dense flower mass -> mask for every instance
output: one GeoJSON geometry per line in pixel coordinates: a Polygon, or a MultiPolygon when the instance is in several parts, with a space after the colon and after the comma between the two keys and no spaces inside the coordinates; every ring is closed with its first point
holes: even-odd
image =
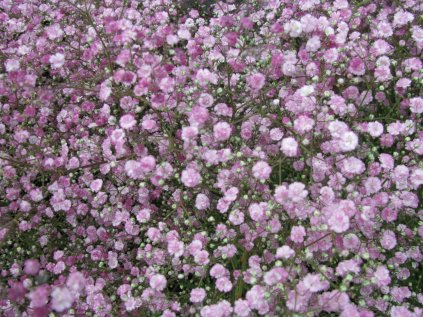
{"type": "Polygon", "coordinates": [[[423,136],[421,116],[423,112],[423,3],[418,0],[225,0],[47,0],[1,0],[0,7],[0,316],[160,316],[243,317],[264,316],[419,317],[423,315],[422,240],[423,136]]]}

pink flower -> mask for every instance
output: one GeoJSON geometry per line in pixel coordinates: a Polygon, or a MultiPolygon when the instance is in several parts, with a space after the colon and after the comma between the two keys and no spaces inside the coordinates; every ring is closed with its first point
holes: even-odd
{"type": "Polygon", "coordinates": [[[329,228],[335,232],[340,233],[344,232],[349,229],[349,217],[343,212],[338,210],[334,210],[333,213],[328,220],[328,222],[329,228]]]}
{"type": "Polygon", "coordinates": [[[397,242],[396,237],[394,232],[390,230],[385,230],[387,231],[384,231],[381,241],[380,241],[383,248],[387,250],[392,250],[397,244],[397,242]]]}
{"type": "Polygon", "coordinates": [[[206,86],[208,83],[217,84],[218,80],[218,78],[216,74],[212,73],[207,69],[201,69],[197,71],[196,79],[200,84],[202,86],[206,86]]]}
{"type": "Polygon", "coordinates": [[[53,310],[57,311],[58,312],[62,312],[68,309],[72,306],[74,299],[71,293],[68,288],[64,287],[55,287],[52,292],[51,295],[52,298],[51,303],[53,310]]]}
{"type": "Polygon", "coordinates": [[[24,266],[24,270],[25,274],[32,275],[36,275],[38,272],[40,268],[40,264],[38,260],[34,259],[28,259],[27,261],[26,259],[24,266]]]}
{"type": "Polygon", "coordinates": [[[198,185],[201,181],[202,179],[200,174],[195,170],[191,168],[188,168],[183,171],[181,175],[181,180],[184,185],[188,187],[194,187],[198,185]]]}
{"type": "Polygon", "coordinates": [[[139,222],[144,223],[149,221],[150,219],[150,209],[146,208],[143,208],[137,213],[136,217],[139,222]]]}
{"type": "Polygon", "coordinates": [[[365,65],[361,58],[360,58],[355,57],[350,60],[348,71],[349,70],[352,74],[360,76],[364,75],[365,71],[366,70],[365,65]]]}
{"type": "Polygon", "coordinates": [[[201,317],[228,317],[232,316],[232,309],[231,305],[228,301],[224,300],[222,300],[216,304],[208,306],[205,306],[201,309],[200,314],[201,317]]]}
{"type": "Polygon", "coordinates": [[[154,274],[150,279],[149,284],[151,288],[160,292],[164,290],[166,288],[167,282],[167,281],[164,275],[160,274],[154,274]]]}
{"type": "Polygon", "coordinates": [[[46,33],[49,39],[51,40],[55,40],[63,36],[64,33],[59,24],[54,24],[46,28],[46,33]]]}
{"type": "Polygon", "coordinates": [[[82,273],[78,272],[73,272],[69,274],[66,284],[70,291],[74,293],[78,293],[82,291],[84,289],[86,282],[85,278],[82,273]]]}
{"type": "Polygon", "coordinates": [[[365,170],[365,165],[362,161],[355,157],[348,157],[342,161],[342,169],[347,173],[353,174],[356,175],[362,174],[365,170]]]}
{"type": "Polygon", "coordinates": [[[211,268],[210,272],[210,276],[214,277],[215,278],[220,278],[225,276],[228,275],[228,272],[225,267],[224,267],[220,264],[216,264],[211,268]]]}
{"type": "Polygon", "coordinates": [[[202,93],[200,96],[199,101],[199,105],[205,108],[208,108],[212,106],[214,102],[214,99],[212,95],[206,93],[202,93]]]}
{"type": "Polygon", "coordinates": [[[352,272],[356,274],[358,274],[360,271],[360,266],[358,261],[356,260],[346,260],[339,263],[336,269],[336,274],[341,276],[345,276],[348,272],[352,272]]]}
{"type": "Polygon", "coordinates": [[[405,307],[401,306],[392,306],[390,313],[390,317],[416,317],[416,315],[414,314],[409,310],[405,307]]]}
{"type": "Polygon", "coordinates": [[[287,137],[282,140],[281,146],[281,150],[283,153],[285,155],[289,157],[294,157],[298,155],[299,147],[297,141],[292,137],[287,137]]]}
{"type": "Polygon", "coordinates": [[[412,13],[401,10],[394,15],[393,25],[396,26],[402,26],[414,20],[414,16],[412,13]]]}
{"type": "Polygon", "coordinates": [[[264,87],[265,83],[265,77],[263,74],[259,73],[249,75],[246,79],[246,81],[248,85],[251,90],[258,91],[260,90],[264,87]]]}
{"type": "Polygon", "coordinates": [[[295,251],[288,246],[286,245],[283,246],[277,249],[276,256],[276,258],[280,258],[285,259],[291,258],[295,253],[295,251]]]}
{"type": "Polygon", "coordinates": [[[46,284],[37,287],[31,291],[28,295],[28,296],[30,300],[30,307],[36,308],[37,307],[41,307],[45,306],[48,302],[50,293],[50,286],[46,284]]]}
{"type": "Polygon", "coordinates": [[[319,274],[307,274],[304,279],[303,281],[304,285],[305,288],[311,292],[319,292],[323,290],[329,286],[329,282],[323,279],[323,277],[319,274]]]}
{"type": "Polygon", "coordinates": [[[310,52],[316,52],[321,46],[321,42],[319,37],[317,36],[312,36],[307,42],[306,46],[306,50],[310,52]]]}
{"type": "Polygon", "coordinates": [[[130,160],[125,163],[125,171],[128,177],[134,179],[140,179],[144,175],[142,170],[141,163],[137,161],[133,160],[130,160]]]}
{"type": "Polygon", "coordinates": [[[231,130],[232,130],[230,126],[227,122],[218,122],[218,123],[214,125],[213,129],[214,137],[217,141],[225,141],[229,139],[231,134],[231,130]]]}
{"type": "Polygon", "coordinates": [[[100,86],[100,90],[99,94],[100,100],[104,101],[108,99],[111,94],[112,91],[111,86],[112,86],[111,81],[112,80],[108,79],[103,82],[102,82],[100,86]]]}
{"type": "Polygon", "coordinates": [[[60,53],[53,54],[55,55],[50,56],[49,61],[51,64],[53,69],[61,68],[64,64],[65,62],[65,57],[64,55],[60,53]]]}
{"type": "Polygon", "coordinates": [[[167,249],[169,253],[170,254],[177,258],[182,256],[182,255],[184,251],[184,243],[180,241],[176,240],[172,240],[168,242],[168,244],[167,249]]]}
{"type": "Polygon", "coordinates": [[[298,37],[301,35],[302,31],[302,23],[296,20],[290,20],[290,21],[284,24],[284,31],[290,35],[288,36],[294,37],[298,37]]]}
{"type": "Polygon", "coordinates": [[[125,138],[125,131],[121,129],[116,129],[112,131],[111,135],[110,139],[111,137],[112,144],[118,145],[123,143],[125,138]]]}
{"type": "Polygon", "coordinates": [[[264,274],[263,280],[266,285],[274,285],[279,283],[282,282],[282,279],[286,279],[286,278],[288,274],[281,268],[274,268],[264,274]]]}
{"type": "Polygon", "coordinates": [[[147,155],[140,160],[141,167],[143,171],[143,172],[147,173],[153,171],[156,166],[156,162],[155,158],[151,155],[147,155]]]}
{"type": "MultiPolygon", "coordinates": [[[[246,299],[250,308],[255,309],[260,309],[261,307],[265,302],[264,295],[265,297],[265,290],[262,286],[258,285],[254,285],[247,293],[246,295],[246,299]]],[[[264,314],[266,313],[265,311],[264,314]]]]}
{"type": "Polygon", "coordinates": [[[390,284],[391,280],[390,276],[389,271],[386,267],[381,265],[382,266],[378,266],[374,274],[374,277],[376,285],[380,287],[383,286],[387,286],[390,284]]]}
{"type": "Polygon", "coordinates": [[[165,77],[161,79],[159,84],[159,88],[163,91],[167,93],[171,93],[174,89],[175,84],[175,80],[173,78],[169,77],[165,77]]]}
{"type": "Polygon", "coordinates": [[[128,130],[126,129],[130,129],[135,126],[137,122],[132,114],[127,114],[125,115],[124,115],[120,118],[119,123],[122,128],[128,130]]]}
{"type": "Polygon", "coordinates": [[[294,128],[298,133],[303,134],[313,129],[314,124],[315,124],[314,120],[306,116],[302,115],[301,114],[294,122],[294,128]]]}
{"type": "Polygon", "coordinates": [[[302,243],[304,240],[305,235],[306,237],[306,232],[304,227],[302,226],[293,226],[291,230],[291,232],[290,237],[292,241],[298,243],[302,243]]]}
{"type": "Polygon", "coordinates": [[[383,134],[384,129],[383,125],[379,122],[369,122],[367,126],[367,132],[373,137],[378,137],[383,134]]]}
{"type": "Polygon", "coordinates": [[[209,263],[209,254],[207,251],[203,250],[196,252],[194,256],[194,262],[200,265],[205,265],[209,263]]]}
{"type": "Polygon", "coordinates": [[[257,222],[259,222],[264,220],[267,218],[266,213],[266,211],[263,205],[262,204],[254,203],[252,204],[251,204],[249,208],[248,208],[251,219],[257,222]]]}
{"type": "Polygon", "coordinates": [[[245,300],[239,299],[235,301],[234,311],[237,316],[242,317],[246,317],[250,316],[251,311],[249,307],[248,302],[245,300]]]}
{"type": "Polygon", "coordinates": [[[353,150],[357,147],[358,143],[358,138],[356,134],[350,131],[351,132],[346,132],[342,134],[339,140],[339,145],[341,150],[345,152],[348,152],[353,150]]]}
{"type": "Polygon", "coordinates": [[[216,284],[216,288],[220,291],[225,293],[229,292],[232,288],[232,284],[230,280],[226,277],[221,277],[217,279],[216,284]]]}
{"type": "Polygon", "coordinates": [[[260,180],[265,180],[269,178],[272,171],[272,169],[267,162],[263,161],[259,161],[254,165],[252,169],[253,175],[256,178],[260,180]]]}
{"type": "Polygon", "coordinates": [[[198,129],[197,127],[193,127],[189,126],[191,127],[183,127],[182,129],[181,138],[186,142],[190,141],[191,140],[195,139],[195,138],[198,134],[198,129]]]}
{"type": "Polygon", "coordinates": [[[5,67],[7,72],[11,72],[14,71],[19,70],[20,66],[20,64],[19,60],[15,59],[7,59],[5,63],[5,67]]]}
{"type": "Polygon", "coordinates": [[[101,179],[97,179],[93,181],[92,181],[90,185],[90,189],[95,192],[98,192],[101,188],[103,184],[103,180],[101,179]]]}
{"type": "Polygon", "coordinates": [[[305,186],[303,183],[297,182],[293,182],[295,183],[290,184],[288,188],[288,196],[291,201],[296,202],[300,202],[304,200],[307,196],[309,191],[305,190],[305,186]]]}
{"type": "Polygon", "coordinates": [[[208,208],[210,204],[209,198],[205,195],[200,193],[200,194],[197,195],[195,203],[195,207],[200,210],[204,210],[208,208]]]}
{"type": "Polygon", "coordinates": [[[326,62],[330,64],[336,61],[337,61],[339,55],[338,52],[337,48],[330,48],[324,52],[324,58],[326,62]]]}
{"type": "Polygon", "coordinates": [[[191,125],[200,126],[207,122],[207,121],[209,117],[209,113],[207,109],[203,107],[199,106],[194,106],[191,111],[191,112],[189,116],[189,123],[190,121],[191,125]]]}
{"type": "Polygon", "coordinates": [[[230,213],[229,218],[229,220],[232,224],[237,225],[239,225],[243,223],[244,221],[244,213],[243,213],[238,210],[234,210],[230,213]]]}
{"type": "Polygon", "coordinates": [[[42,200],[43,199],[43,195],[41,190],[38,188],[34,188],[36,189],[31,190],[29,194],[30,194],[31,201],[32,200],[36,202],[38,202],[42,200]]]}
{"type": "Polygon", "coordinates": [[[367,194],[372,194],[376,193],[381,190],[382,187],[380,186],[382,185],[380,179],[376,177],[369,177],[364,181],[364,185],[367,194]]]}
{"type": "Polygon", "coordinates": [[[190,301],[193,303],[201,303],[204,299],[206,296],[206,291],[202,288],[195,288],[191,290],[190,297],[190,301]]]}
{"type": "Polygon", "coordinates": [[[423,98],[419,97],[415,97],[410,99],[410,111],[414,113],[419,114],[423,113],[423,98]]]}

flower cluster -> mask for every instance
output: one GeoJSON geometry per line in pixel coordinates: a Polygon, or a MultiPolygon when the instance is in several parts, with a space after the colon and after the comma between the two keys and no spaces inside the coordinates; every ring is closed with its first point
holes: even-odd
{"type": "Polygon", "coordinates": [[[416,0],[256,0],[252,1],[128,0],[5,0],[0,3],[0,316],[162,316],[241,317],[264,316],[418,317],[423,315],[422,245],[423,229],[422,188],[423,114],[423,2],[416,0]]]}

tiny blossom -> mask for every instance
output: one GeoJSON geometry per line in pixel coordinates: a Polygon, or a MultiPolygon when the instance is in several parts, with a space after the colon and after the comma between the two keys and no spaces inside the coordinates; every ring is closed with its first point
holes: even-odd
{"type": "Polygon", "coordinates": [[[336,231],[334,232],[340,233],[345,232],[349,227],[349,218],[341,211],[335,211],[333,215],[332,214],[328,220],[328,224],[331,230],[336,231]]]}
{"type": "Polygon", "coordinates": [[[216,282],[216,286],[219,291],[227,293],[228,292],[232,289],[232,284],[230,280],[226,277],[220,277],[222,278],[218,278],[216,282]]]}
{"type": "Polygon", "coordinates": [[[69,289],[70,290],[74,292],[80,292],[84,289],[86,281],[82,273],[78,272],[74,272],[69,275],[67,280],[66,285],[69,289]]]}
{"type": "Polygon", "coordinates": [[[288,137],[283,139],[281,145],[281,149],[284,155],[291,157],[297,156],[298,152],[298,145],[297,141],[293,138],[292,137],[288,137]]]}
{"type": "Polygon", "coordinates": [[[136,217],[138,221],[142,223],[147,222],[150,218],[150,210],[146,208],[144,208],[137,213],[136,217]]]}
{"type": "Polygon", "coordinates": [[[130,129],[136,125],[136,121],[132,114],[127,114],[123,116],[122,116],[119,121],[120,125],[123,129],[130,129]]]}
{"type": "Polygon", "coordinates": [[[18,70],[20,68],[20,64],[19,60],[15,59],[7,59],[5,63],[5,67],[7,72],[10,72],[18,70]]]}
{"type": "Polygon", "coordinates": [[[302,24],[298,21],[296,20],[292,20],[284,25],[284,31],[290,35],[288,36],[295,37],[299,37],[302,32],[302,24]]]}
{"type": "Polygon", "coordinates": [[[394,248],[396,246],[397,242],[394,231],[388,230],[383,233],[383,234],[381,242],[382,247],[388,250],[390,250],[394,248]]]}
{"type": "Polygon", "coordinates": [[[184,141],[188,141],[195,138],[198,134],[198,129],[195,127],[184,127],[181,134],[182,138],[184,141]]]}
{"type": "Polygon", "coordinates": [[[130,178],[135,179],[141,178],[143,175],[141,164],[141,163],[134,160],[130,160],[125,163],[125,169],[126,173],[130,178]]]}
{"type": "Polygon", "coordinates": [[[247,79],[247,83],[250,88],[251,89],[257,91],[263,88],[263,87],[265,83],[265,78],[263,74],[259,73],[257,73],[250,75],[247,79]]]}
{"type": "Polygon", "coordinates": [[[295,255],[295,251],[288,246],[286,245],[283,246],[277,249],[276,256],[277,258],[281,258],[286,259],[290,258],[295,255]]]}
{"type": "Polygon", "coordinates": [[[206,291],[202,288],[195,288],[194,290],[193,288],[190,294],[190,301],[194,303],[199,303],[203,301],[206,295],[206,291]]]}
{"type": "Polygon", "coordinates": [[[25,263],[24,272],[29,275],[36,275],[38,272],[40,268],[40,264],[38,260],[30,259],[28,260],[26,260],[25,263]]]}
{"type": "Polygon", "coordinates": [[[352,132],[346,132],[342,134],[340,139],[339,142],[340,147],[342,151],[346,152],[354,150],[357,147],[358,143],[358,138],[356,134],[352,132]]]}
{"type": "Polygon", "coordinates": [[[362,59],[357,57],[356,57],[352,59],[351,60],[349,64],[349,70],[352,74],[360,76],[364,74],[365,72],[365,65],[362,59]]]}
{"type": "Polygon", "coordinates": [[[318,292],[326,288],[328,283],[328,282],[323,279],[321,275],[317,274],[308,274],[304,279],[304,287],[310,291],[311,292],[318,292]]]}
{"type": "Polygon", "coordinates": [[[303,226],[294,226],[291,230],[291,234],[290,236],[291,240],[297,243],[302,243],[304,240],[304,236],[305,238],[306,234],[305,230],[303,226]]]}
{"type": "Polygon", "coordinates": [[[263,161],[259,161],[252,167],[253,176],[258,179],[265,180],[269,178],[272,170],[268,163],[263,161]]]}
{"type": "Polygon", "coordinates": [[[198,185],[201,181],[201,175],[195,170],[191,168],[190,168],[183,171],[181,176],[181,180],[184,185],[188,187],[194,187],[198,185]]]}
{"type": "Polygon", "coordinates": [[[388,269],[384,266],[378,266],[374,274],[375,282],[378,286],[386,286],[390,284],[391,280],[390,275],[388,269]]]}
{"type": "Polygon", "coordinates": [[[261,204],[253,203],[255,204],[250,205],[249,210],[249,212],[251,219],[258,222],[264,220],[266,217],[266,212],[264,208],[261,204]]]}
{"type": "Polygon", "coordinates": [[[213,126],[213,128],[214,136],[217,141],[224,141],[228,140],[231,134],[231,129],[230,125],[226,122],[220,122],[213,126]]]}
{"type": "Polygon", "coordinates": [[[367,132],[373,137],[379,137],[383,132],[383,125],[379,122],[369,122],[367,126],[367,132]]]}
{"type": "Polygon", "coordinates": [[[378,192],[381,188],[381,181],[376,177],[370,177],[365,180],[364,185],[368,194],[372,194],[378,192]]]}
{"type": "Polygon", "coordinates": [[[417,97],[410,99],[410,109],[413,113],[417,113],[418,114],[423,113],[423,98],[417,97]]]}
{"type": "Polygon", "coordinates": [[[97,179],[93,181],[92,181],[90,185],[90,189],[96,192],[97,192],[101,189],[103,184],[103,180],[101,179],[97,179]]]}
{"type": "Polygon", "coordinates": [[[65,57],[64,55],[60,53],[53,54],[55,55],[50,56],[49,61],[54,69],[60,68],[64,65],[65,61],[65,57]]]}
{"type": "Polygon", "coordinates": [[[166,278],[161,274],[155,274],[157,275],[153,275],[150,279],[150,281],[149,283],[150,287],[158,291],[162,291],[166,288],[167,282],[166,278]]]}
{"type": "Polygon", "coordinates": [[[58,312],[62,312],[71,307],[72,303],[74,299],[70,291],[66,288],[61,288],[58,287],[54,288],[51,294],[52,300],[51,304],[53,309],[58,312]]]}
{"type": "Polygon", "coordinates": [[[250,315],[251,311],[249,307],[248,302],[245,300],[239,299],[235,302],[234,311],[237,316],[243,317],[247,317],[250,315]]]}
{"type": "Polygon", "coordinates": [[[209,199],[206,195],[202,194],[198,194],[196,198],[195,205],[197,209],[202,210],[206,209],[208,208],[210,204],[210,200],[209,199]]]}
{"type": "Polygon", "coordinates": [[[212,106],[214,102],[214,99],[212,95],[206,93],[202,93],[200,96],[199,100],[199,104],[204,107],[207,108],[212,106]]]}
{"type": "Polygon", "coordinates": [[[30,302],[31,307],[41,307],[45,306],[48,302],[50,293],[50,290],[48,286],[44,284],[45,285],[38,286],[31,291],[28,295],[30,302]]]}
{"type": "Polygon", "coordinates": [[[167,251],[168,249],[169,254],[173,255],[175,257],[181,257],[184,251],[184,246],[183,242],[175,240],[171,240],[168,244],[167,251]]]}

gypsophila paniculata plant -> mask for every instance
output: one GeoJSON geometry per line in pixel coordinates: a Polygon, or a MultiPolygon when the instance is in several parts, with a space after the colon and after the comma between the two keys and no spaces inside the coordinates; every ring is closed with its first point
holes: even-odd
{"type": "Polygon", "coordinates": [[[422,196],[423,112],[423,3],[418,0],[250,0],[246,1],[158,0],[0,0],[0,316],[98,316],[298,317],[327,316],[356,317],[422,317],[423,293],[422,254],[423,220],[422,196]]]}

